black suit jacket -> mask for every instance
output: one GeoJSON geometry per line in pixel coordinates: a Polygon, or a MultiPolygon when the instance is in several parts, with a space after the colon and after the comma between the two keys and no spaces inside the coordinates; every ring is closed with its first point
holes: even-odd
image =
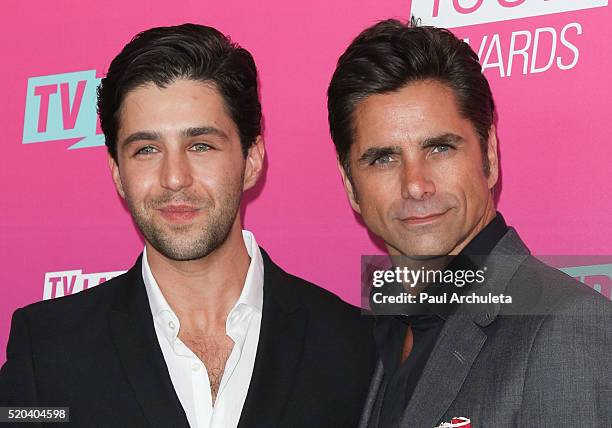
{"type": "MultiPolygon", "coordinates": [[[[188,427],[188,421],[173,387],[157,338],[141,272],[141,257],[127,273],[90,290],[62,298],[36,303],[16,311],[13,316],[6,361],[0,372],[0,406],[70,406],[70,427],[188,427]]],[[[264,298],[261,329],[254,370],[238,427],[288,427],[292,428],[353,427],[357,424],[375,363],[374,346],[371,333],[371,319],[329,292],[281,270],[262,249],[264,264],[264,298]]]]}

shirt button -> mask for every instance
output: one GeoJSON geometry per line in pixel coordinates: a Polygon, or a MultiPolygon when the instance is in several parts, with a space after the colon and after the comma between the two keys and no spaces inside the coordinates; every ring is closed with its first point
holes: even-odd
{"type": "Polygon", "coordinates": [[[200,370],[200,364],[198,363],[193,363],[192,367],[192,371],[196,372],[200,370]]]}
{"type": "Polygon", "coordinates": [[[175,323],[173,321],[169,321],[168,323],[168,327],[172,330],[176,329],[175,328],[175,323]]]}

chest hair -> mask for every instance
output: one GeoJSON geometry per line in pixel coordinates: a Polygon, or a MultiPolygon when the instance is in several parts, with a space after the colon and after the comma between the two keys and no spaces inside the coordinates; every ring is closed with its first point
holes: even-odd
{"type": "Polygon", "coordinates": [[[232,339],[224,333],[215,335],[207,335],[199,333],[187,332],[182,332],[178,335],[181,340],[203,363],[207,369],[211,391],[213,405],[214,405],[222,378],[226,362],[230,355],[234,345],[232,339]]]}

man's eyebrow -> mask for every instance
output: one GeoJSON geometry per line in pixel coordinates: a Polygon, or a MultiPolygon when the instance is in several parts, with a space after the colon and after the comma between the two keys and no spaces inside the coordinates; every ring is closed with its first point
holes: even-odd
{"type": "Polygon", "coordinates": [[[209,126],[203,126],[201,127],[194,127],[188,128],[182,131],[181,134],[184,138],[192,138],[200,136],[215,136],[228,141],[229,138],[225,132],[215,127],[209,126]]]}
{"type": "MultiPolygon", "coordinates": [[[[184,138],[192,138],[205,135],[214,136],[218,137],[224,140],[228,140],[229,138],[226,133],[219,129],[211,126],[203,126],[201,127],[193,127],[182,130],[180,135],[184,138]]],[[[130,135],[123,140],[123,144],[124,146],[137,141],[158,141],[162,139],[161,135],[157,132],[153,131],[139,131],[130,135]]]]}
{"type": "MultiPolygon", "coordinates": [[[[380,157],[391,155],[400,154],[402,150],[401,146],[393,145],[395,146],[370,147],[362,154],[358,160],[359,163],[364,164],[370,164],[380,157]]],[[[418,144],[423,149],[438,145],[451,144],[459,144],[464,142],[464,138],[454,133],[446,133],[426,138],[418,144]]]]}
{"type": "Polygon", "coordinates": [[[161,135],[156,132],[152,131],[139,131],[130,135],[123,140],[123,144],[124,146],[136,141],[143,141],[141,140],[150,141],[156,141],[161,139],[161,135]]]}
{"type": "Polygon", "coordinates": [[[369,164],[373,162],[377,159],[383,156],[397,154],[401,153],[401,146],[384,146],[382,147],[370,147],[362,154],[358,160],[359,163],[365,164],[369,164]]]}
{"type": "Polygon", "coordinates": [[[426,148],[438,145],[451,144],[459,144],[464,141],[463,137],[453,133],[445,133],[443,134],[426,138],[420,143],[421,148],[426,148]]]}

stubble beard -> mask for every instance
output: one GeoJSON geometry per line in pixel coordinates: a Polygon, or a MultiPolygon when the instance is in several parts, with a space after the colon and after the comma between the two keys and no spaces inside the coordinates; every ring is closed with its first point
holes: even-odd
{"type": "Polygon", "coordinates": [[[242,194],[241,189],[227,192],[216,206],[212,201],[191,197],[183,197],[178,200],[175,195],[168,195],[148,201],[139,206],[130,198],[126,194],[126,201],[133,218],[139,229],[147,241],[160,253],[171,260],[180,261],[196,260],[207,256],[222,245],[227,239],[239,210],[242,194]],[[188,203],[198,207],[204,212],[205,218],[203,223],[178,225],[169,225],[155,219],[155,213],[157,208],[172,201],[188,203]]]}

